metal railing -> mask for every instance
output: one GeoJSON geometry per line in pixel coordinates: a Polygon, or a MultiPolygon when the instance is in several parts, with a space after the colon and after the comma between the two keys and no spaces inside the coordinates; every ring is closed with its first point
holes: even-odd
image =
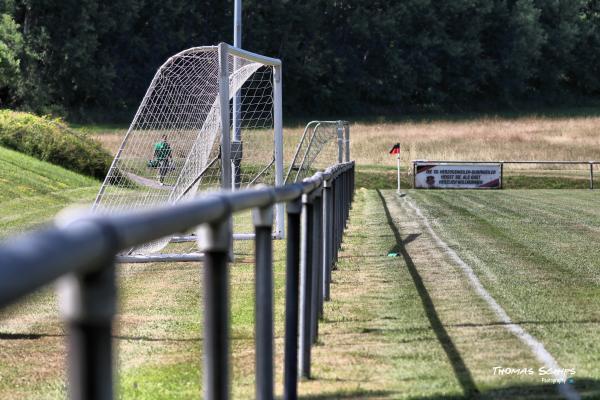
{"type": "Polygon", "coordinates": [[[323,302],[329,299],[332,268],[336,260],[354,192],[354,161],[336,165],[301,182],[279,187],[267,187],[217,194],[174,206],[116,216],[79,216],[56,227],[32,233],[0,245],[0,309],[58,278],[59,309],[68,328],[69,392],[72,399],[113,399],[113,373],[112,330],[116,307],[116,256],[120,251],[198,226],[199,246],[203,254],[204,336],[203,367],[203,390],[205,399],[228,399],[230,390],[229,318],[228,267],[232,238],[231,213],[252,209],[255,231],[256,399],[270,399],[274,397],[273,364],[274,328],[273,305],[273,257],[272,253],[273,209],[275,204],[286,203],[287,233],[284,368],[284,399],[297,399],[297,378],[310,376],[311,346],[317,341],[319,319],[323,314],[323,302]]]}
{"type": "MultiPolygon", "coordinates": [[[[450,160],[452,161],[443,160],[412,160],[413,168],[413,179],[415,175],[414,169],[417,162],[441,163],[454,164],[500,164],[502,173],[504,172],[504,166],[512,164],[517,165],[533,164],[544,165],[589,165],[589,189],[594,190],[594,165],[600,165],[600,161],[593,161],[595,160],[585,161],[559,160],[524,160],[480,161],[450,160]]],[[[413,180],[413,182],[413,188],[415,185],[413,180]]]]}

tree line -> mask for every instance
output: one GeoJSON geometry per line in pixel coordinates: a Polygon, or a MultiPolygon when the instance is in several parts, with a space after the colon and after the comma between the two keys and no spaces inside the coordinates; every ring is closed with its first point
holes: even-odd
{"type": "MultiPolygon", "coordinates": [[[[287,115],[397,113],[409,111],[472,110],[484,107],[515,107],[525,104],[559,104],[597,100],[600,96],[600,0],[303,0],[244,0],[244,48],[283,59],[284,65],[284,104],[287,115]]],[[[155,71],[170,55],[192,46],[231,42],[233,1],[213,0],[0,0],[0,106],[85,118],[108,120],[132,116],[155,71]]]]}

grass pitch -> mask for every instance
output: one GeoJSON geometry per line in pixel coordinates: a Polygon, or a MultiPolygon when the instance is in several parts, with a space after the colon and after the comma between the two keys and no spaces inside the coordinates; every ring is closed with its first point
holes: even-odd
{"type": "Polygon", "coordinates": [[[565,368],[575,368],[577,373],[574,381],[600,378],[600,345],[594,338],[600,330],[600,250],[598,243],[600,236],[600,215],[597,192],[583,190],[579,191],[510,191],[485,193],[474,191],[416,191],[411,194],[444,239],[475,271],[484,285],[515,321],[540,340],[565,368]]]}
{"type": "MultiPolygon", "coordinates": [[[[313,379],[300,382],[299,391],[304,399],[559,399],[555,386],[538,375],[494,375],[494,367],[538,369],[542,366],[527,346],[510,333],[468,283],[464,275],[436,245],[422,225],[394,192],[360,189],[357,194],[332,286],[332,301],[326,304],[318,345],[313,350],[313,379]],[[398,253],[399,257],[387,257],[390,252],[398,253]]],[[[439,234],[475,271],[486,288],[517,323],[541,342],[563,368],[576,368],[573,386],[586,398],[600,397],[600,347],[594,342],[600,325],[598,267],[598,252],[593,243],[600,230],[600,213],[593,208],[596,193],[585,191],[518,191],[474,192],[410,191],[408,198],[422,210],[439,234]]],[[[121,398],[157,399],[166,398],[196,398],[201,388],[201,275],[196,264],[124,265],[119,271],[120,305],[115,340],[119,357],[119,392],[121,398]]],[[[2,313],[0,324],[1,344],[0,395],[5,398],[60,398],[65,394],[63,329],[56,314],[54,294],[47,289],[2,313]]],[[[236,261],[231,267],[233,398],[254,397],[253,243],[236,242],[236,261]]],[[[284,278],[284,242],[275,242],[276,392],[282,394],[284,278]]]]}

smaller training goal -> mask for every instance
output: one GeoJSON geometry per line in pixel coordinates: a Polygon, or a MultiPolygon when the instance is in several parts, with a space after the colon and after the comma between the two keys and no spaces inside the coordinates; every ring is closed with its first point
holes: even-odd
{"type": "MultiPolygon", "coordinates": [[[[111,214],[175,203],[216,190],[236,190],[258,184],[280,185],[284,182],[282,136],[282,89],[280,60],[252,53],[222,43],[217,46],[196,47],[181,52],[168,59],[157,71],[125,136],[93,205],[94,211],[103,214],[111,214]]],[[[252,233],[250,214],[235,216],[234,232],[241,236],[252,233]]],[[[130,250],[128,254],[145,254],[160,251],[172,238],[164,239],[130,250]]],[[[275,236],[283,236],[283,206],[279,205],[276,212],[275,236]]]]}
{"type": "Polygon", "coordinates": [[[287,172],[285,180],[286,183],[296,182],[314,174],[315,172],[326,168],[337,163],[350,162],[350,129],[348,121],[311,121],[306,126],[298,144],[287,172]]]}

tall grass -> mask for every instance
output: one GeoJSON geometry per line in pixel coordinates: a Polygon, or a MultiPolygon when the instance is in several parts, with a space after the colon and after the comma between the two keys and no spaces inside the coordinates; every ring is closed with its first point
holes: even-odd
{"type": "Polygon", "coordinates": [[[407,122],[403,123],[355,124],[351,126],[351,146],[352,156],[359,164],[394,165],[396,161],[387,151],[393,143],[400,142],[402,147],[401,158],[403,164],[415,159],[496,161],[503,160],[600,160],[600,117],[568,117],[551,119],[544,117],[531,116],[516,118],[485,117],[475,120],[457,121],[407,122]]]}
{"type": "MultiPolygon", "coordinates": [[[[396,158],[387,153],[393,143],[400,142],[402,147],[401,158],[404,165],[413,160],[417,159],[498,161],[503,160],[600,160],[600,117],[573,115],[549,117],[535,115],[512,117],[485,116],[478,118],[409,122],[351,123],[351,156],[361,165],[395,166],[396,158]]],[[[95,129],[90,133],[112,152],[116,152],[126,130],[104,129],[95,129]]],[[[284,157],[287,163],[292,159],[304,127],[296,125],[284,128],[284,157]]],[[[337,154],[334,150],[325,155],[335,162],[337,154]]],[[[545,166],[544,169],[553,168],[565,169],[573,167],[545,166]]],[[[528,170],[533,167],[525,166],[528,170]]]]}

